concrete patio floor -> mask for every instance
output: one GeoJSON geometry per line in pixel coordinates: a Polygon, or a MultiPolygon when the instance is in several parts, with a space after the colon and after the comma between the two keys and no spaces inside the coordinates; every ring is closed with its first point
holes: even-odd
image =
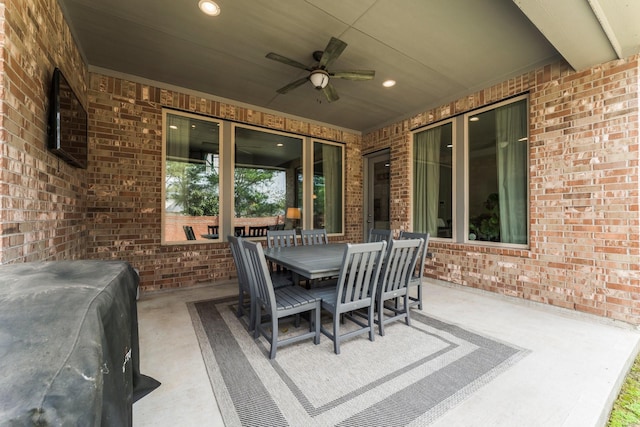
{"type": "MultiPolygon", "coordinates": [[[[425,280],[425,314],[529,351],[525,357],[437,420],[432,426],[570,426],[580,427],[605,425],[613,402],[639,348],[640,332],[637,328],[623,323],[432,280],[425,280]]],[[[234,282],[208,286],[143,294],[138,303],[141,361],[141,371],[163,383],[158,389],[134,404],[134,426],[224,426],[218,409],[187,308],[186,302],[222,297],[237,294],[237,286],[234,282]]]]}

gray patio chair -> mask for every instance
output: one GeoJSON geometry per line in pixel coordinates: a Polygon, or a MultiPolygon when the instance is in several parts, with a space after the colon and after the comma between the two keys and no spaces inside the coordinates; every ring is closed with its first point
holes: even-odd
{"type": "Polygon", "coordinates": [[[249,231],[248,236],[251,237],[265,237],[268,230],[268,226],[249,226],[249,231]]]}
{"type": "Polygon", "coordinates": [[[392,237],[392,232],[391,230],[379,229],[371,229],[369,233],[369,237],[368,242],[372,242],[385,241],[388,243],[391,241],[392,237]]]}
{"type": "Polygon", "coordinates": [[[267,244],[269,248],[296,246],[298,245],[297,235],[295,230],[267,230],[267,244]]]}
{"type": "Polygon", "coordinates": [[[424,243],[423,239],[411,239],[409,240],[392,240],[386,255],[380,278],[380,282],[378,286],[376,298],[377,310],[377,321],[380,335],[384,336],[384,325],[393,321],[404,319],[406,324],[410,326],[410,309],[408,297],[408,284],[412,277],[421,247],[424,243]],[[402,297],[403,301],[402,306],[393,305],[385,305],[386,301],[395,300],[402,297]],[[385,310],[391,313],[389,316],[385,315],[385,310]]]}
{"type": "Polygon", "coordinates": [[[429,233],[422,233],[401,231],[398,239],[419,239],[421,238],[425,241],[420,250],[416,264],[417,268],[414,272],[412,277],[409,282],[409,290],[413,287],[417,287],[417,296],[415,297],[409,295],[409,303],[411,307],[416,306],[421,310],[423,306],[423,296],[422,283],[428,250],[428,246],[430,235],[429,233]]]}
{"type": "MultiPolygon", "coordinates": [[[[296,230],[267,230],[267,244],[268,248],[289,247],[298,245],[296,230]]],[[[283,270],[280,266],[276,266],[275,272],[282,272],[283,270]]],[[[273,272],[274,266],[270,263],[270,268],[273,272]]]]}
{"type": "Polygon", "coordinates": [[[301,230],[300,234],[301,236],[302,245],[309,245],[328,244],[328,238],[327,234],[326,229],[314,229],[310,230],[301,230]]]}
{"type": "Polygon", "coordinates": [[[363,333],[368,333],[370,342],[375,340],[374,310],[376,290],[387,242],[372,242],[374,243],[348,244],[344,254],[342,267],[335,287],[326,287],[313,289],[309,292],[322,299],[322,308],[332,314],[333,327],[331,331],[321,326],[321,332],[334,342],[334,352],[340,355],[340,345],[342,341],[363,333]],[[340,333],[340,324],[343,319],[347,319],[358,325],[360,328],[343,334],[340,333]],[[366,309],[366,314],[357,315],[350,313],[362,309],[366,309]]]}
{"type": "Polygon", "coordinates": [[[241,243],[247,257],[247,269],[250,285],[254,287],[255,299],[254,338],[258,338],[261,334],[270,341],[270,349],[269,358],[274,360],[278,347],[310,338],[314,338],[314,344],[320,344],[320,322],[321,300],[301,287],[291,286],[280,288],[274,290],[262,247],[260,243],[243,240],[241,243]],[[280,319],[298,314],[309,312],[309,332],[283,339],[278,339],[279,325],[280,319]],[[267,323],[262,323],[262,309],[271,317],[267,323]],[[271,333],[266,329],[270,325],[271,333]]]}
{"type": "Polygon", "coordinates": [[[187,240],[196,240],[195,234],[193,230],[193,227],[191,226],[184,225],[183,228],[187,240]]]}
{"type": "MultiPolygon", "coordinates": [[[[238,305],[236,315],[239,317],[243,316],[247,306],[249,309],[248,321],[249,331],[252,331],[255,323],[255,296],[249,282],[249,278],[247,270],[247,264],[246,255],[242,247],[243,238],[234,236],[227,236],[236,268],[238,279],[238,305]],[[246,304],[245,299],[246,295],[250,299],[249,304],[246,304]]],[[[271,278],[274,289],[293,285],[290,276],[272,272],[271,278]]]]}
{"type": "Polygon", "coordinates": [[[234,260],[238,277],[238,305],[236,315],[240,318],[245,312],[245,295],[248,295],[250,299],[248,306],[249,306],[249,330],[252,331],[255,323],[255,312],[254,308],[255,302],[255,296],[252,287],[250,286],[247,268],[246,256],[242,248],[242,238],[234,236],[227,236],[230,245],[230,249],[234,260]]]}

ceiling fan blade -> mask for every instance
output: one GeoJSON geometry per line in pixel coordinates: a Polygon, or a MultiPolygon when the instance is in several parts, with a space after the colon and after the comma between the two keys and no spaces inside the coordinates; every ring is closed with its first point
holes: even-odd
{"type": "Polygon", "coordinates": [[[283,56],[272,52],[271,52],[266,55],[266,58],[280,62],[291,66],[309,71],[311,71],[311,69],[305,65],[299,62],[283,56]]]}
{"type": "Polygon", "coordinates": [[[308,81],[308,77],[304,77],[304,78],[299,79],[290,83],[283,87],[277,90],[277,93],[284,94],[302,85],[308,81]]]}
{"type": "Polygon", "coordinates": [[[325,49],[319,62],[319,67],[327,68],[334,60],[338,58],[347,46],[345,42],[333,37],[332,36],[325,49]]]}
{"type": "Polygon", "coordinates": [[[351,70],[349,71],[338,71],[330,73],[331,77],[350,80],[370,80],[374,78],[375,74],[375,70],[351,70]]]}
{"type": "Polygon", "coordinates": [[[329,82],[326,87],[322,89],[322,90],[326,97],[329,102],[331,102],[335,101],[339,99],[337,92],[331,83],[329,82]]]}

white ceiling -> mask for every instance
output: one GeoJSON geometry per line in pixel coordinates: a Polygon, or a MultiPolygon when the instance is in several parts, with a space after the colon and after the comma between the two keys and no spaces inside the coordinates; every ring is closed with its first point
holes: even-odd
{"type": "Polygon", "coordinates": [[[58,0],[90,70],[168,84],[247,104],[349,129],[365,132],[450,101],[563,57],[576,70],[618,58],[640,53],[640,0],[241,0],[218,0],[222,14],[210,18],[199,11],[197,0],[58,0]],[[284,95],[276,93],[277,89],[306,75],[306,71],[264,58],[268,52],[274,52],[308,65],[314,64],[311,52],[323,49],[333,35],[349,44],[340,57],[331,65],[330,70],[376,69],[375,79],[368,81],[331,80],[341,99],[330,103],[308,83],[284,95]],[[388,89],[381,86],[385,79],[395,79],[398,85],[388,89]]]}

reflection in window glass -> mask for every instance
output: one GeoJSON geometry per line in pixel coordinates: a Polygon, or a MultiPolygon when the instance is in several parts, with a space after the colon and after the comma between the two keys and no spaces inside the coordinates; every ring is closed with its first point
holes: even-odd
{"type": "Polygon", "coordinates": [[[469,166],[468,177],[468,240],[475,240],[519,244],[527,244],[527,222],[528,214],[527,191],[527,178],[528,128],[526,99],[525,99],[468,117],[468,162],[469,166]]]}
{"type": "Polygon", "coordinates": [[[300,225],[300,219],[292,215],[287,216],[288,208],[300,208],[296,201],[296,169],[301,167],[302,153],[302,139],[238,126],[235,131],[234,214],[234,234],[239,235],[260,236],[265,235],[268,228],[292,228],[300,225]]]}
{"type": "Polygon", "coordinates": [[[414,167],[414,222],[413,229],[417,232],[428,233],[434,237],[451,238],[453,222],[452,195],[452,155],[453,151],[452,132],[452,124],[448,123],[443,125],[431,128],[415,134],[414,139],[413,161],[414,167]]]}
{"type": "Polygon", "coordinates": [[[342,146],[316,142],[314,143],[313,206],[313,228],[325,228],[328,233],[342,233],[342,228],[343,197],[342,180],[343,169],[342,160],[342,146]]]}
{"type": "Polygon", "coordinates": [[[166,148],[165,175],[165,214],[164,235],[165,241],[175,241],[190,240],[204,234],[211,234],[209,238],[217,238],[213,232],[218,224],[219,215],[219,126],[217,122],[202,120],[187,116],[167,114],[165,125],[166,148]]]}

